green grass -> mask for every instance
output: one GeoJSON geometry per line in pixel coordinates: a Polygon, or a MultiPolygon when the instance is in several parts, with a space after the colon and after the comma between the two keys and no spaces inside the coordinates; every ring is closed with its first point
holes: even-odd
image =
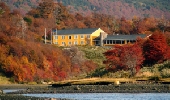
{"type": "Polygon", "coordinates": [[[104,66],[103,62],[105,59],[104,55],[103,54],[107,49],[102,47],[96,46],[78,46],[79,49],[85,53],[86,59],[89,59],[93,61],[99,65],[99,67],[103,67],[104,66]]]}

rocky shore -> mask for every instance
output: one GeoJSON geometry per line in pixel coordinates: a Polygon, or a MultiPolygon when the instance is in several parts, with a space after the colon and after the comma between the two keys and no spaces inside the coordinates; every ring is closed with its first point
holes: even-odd
{"type": "Polygon", "coordinates": [[[170,84],[121,84],[119,85],[109,84],[107,85],[75,85],[59,86],[55,86],[39,87],[30,87],[23,90],[20,90],[16,92],[11,92],[7,94],[21,94],[38,93],[170,93],[170,84]]]}
{"type": "Polygon", "coordinates": [[[0,96],[0,100],[50,100],[50,97],[49,99],[47,98],[41,98],[33,97],[29,97],[18,95],[10,94],[12,95],[6,94],[1,94],[0,96]]]}
{"type": "MultiPolygon", "coordinates": [[[[59,93],[170,93],[170,84],[153,83],[149,83],[143,82],[145,83],[129,83],[117,84],[113,84],[107,83],[109,84],[104,83],[96,84],[83,84],[85,85],[80,84],[76,84],[76,85],[71,84],[55,85],[57,84],[49,85],[0,85],[0,89],[1,91],[0,96],[0,100],[38,100],[53,100],[50,98],[45,98],[27,97],[20,95],[23,94],[41,94],[48,93],[52,94],[59,93]],[[9,90],[12,89],[17,90],[19,91],[9,92],[5,93],[4,90],[9,90]]],[[[58,99],[56,100],[60,100],[62,99],[58,99]]]]}

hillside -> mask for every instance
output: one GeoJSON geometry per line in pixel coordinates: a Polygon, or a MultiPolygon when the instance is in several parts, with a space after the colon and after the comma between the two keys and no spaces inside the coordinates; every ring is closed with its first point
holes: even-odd
{"type": "MultiPolygon", "coordinates": [[[[132,18],[133,16],[146,17],[152,17],[152,16],[160,18],[162,15],[166,18],[170,18],[170,4],[169,0],[129,0],[54,0],[55,2],[59,2],[66,6],[70,9],[70,13],[77,13],[75,12],[81,13],[85,15],[89,15],[91,13],[100,13],[108,15],[113,15],[118,18],[124,16],[126,16],[126,18],[132,18]]],[[[0,0],[0,1],[5,2],[9,5],[11,9],[20,9],[22,12],[24,14],[32,8],[30,7],[35,7],[39,4],[38,3],[42,1],[43,0],[0,0]]]]}
{"type": "Polygon", "coordinates": [[[167,18],[169,18],[170,14],[170,7],[168,6],[170,3],[168,0],[160,1],[162,0],[147,1],[149,0],[87,0],[72,0],[72,2],[69,1],[71,0],[62,0],[62,3],[66,6],[70,5],[69,6],[72,12],[77,11],[80,13],[87,14],[92,13],[90,12],[99,13],[113,15],[118,18],[121,16],[125,16],[128,18],[132,18],[133,16],[146,17],[152,16],[156,17],[160,17],[163,15],[167,18]]]}
{"type": "MultiPolygon", "coordinates": [[[[140,68],[141,61],[144,61],[143,57],[138,55],[144,52],[145,54],[145,61],[143,65],[147,65],[160,63],[170,58],[170,47],[167,45],[170,44],[170,30],[168,21],[162,19],[158,19],[153,17],[147,18],[137,18],[137,17],[132,20],[127,19],[123,17],[117,19],[113,17],[105,15],[99,14],[95,14],[91,16],[83,16],[78,13],[74,15],[70,14],[68,10],[63,5],[58,3],[54,3],[52,0],[48,0],[39,4],[36,8],[32,8],[24,17],[17,10],[10,11],[10,8],[4,3],[0,1],[0,76],[3,75],[2,78],[3,82],[8,81],[23,83],[34,82],[38,83],[56,81],[64,80],[69,79],[74,79],[88,77],[98,77],[102,76],[115,77],[132,77],[131,71],[127,72],[128,62],[130,58],[127,59],[126,57],[141,57],[135,65],[136,69],[140,68]],[[111,53],[116,54],[116,57],[112,56],[110,57],[110,49],[108,52],[104,52],[106,48],[84,46],[80,47],[76,46],[73,46],[68,49],[54,45],[44,44],[44,29],[50,30],[53,28],[60,30],[60,29],[83,28],[95,28],[98,27],[111,33],[130,34],[142,33],[143,34],[157,34],[152,36],[148,41],[139,39],[138,42],[140,44],[132,45],[128,45],[124,47],[116,46],[118,48],[111,50],[111,53]],[[161,36],[161,31],[165,33],[166,37],[162,34],[161,36]],[[126,70],[121,72],[121,76],[119,70],[126,70]],[[113,65],[112,60],[117,64],[113,65]],[[107,58],[113,58],[111,61],[107,58]],[[120,48],[121,52],[117,52],[120,48]],[[149,53],[150,49],[152,53],[149,53]],[[127,55],[132,54],[134,55],[127,55]],[[119,68],[117,67],[122,66],[119,68]]],[[[151,68],[145,70],[150,76],[157,77],[170,77],[169,62],[162,65],[155,69],[156,67],[151,68]]],[[[141,72],[139,76],[142,77],[146,73],[141,72]]],[[[49,30],[47,39],[50,40],[50,32],[49,30]]]]}

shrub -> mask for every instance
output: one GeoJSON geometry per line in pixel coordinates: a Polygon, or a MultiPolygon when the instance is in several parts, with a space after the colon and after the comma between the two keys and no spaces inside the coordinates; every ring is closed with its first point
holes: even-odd
{"type": "Polygon", "coordinates": [[[114,73],[110,72],[109,71],[106,75],[106,77],[113,78],[129,78],[131,76],[131,72],[130,71],[126,71],[120,70],[122,71],[118,71],[114,73]]]}
{"type": "Polygon", "coordinates": [[[170,76],[170,69],[166,68],[164,68],[161,72],[161,76],[164,78],[169,78],[170,76]]]}
{"type": "Polygon", "coordinates": [[[151,80],[156,81],[156,82],[160,80],[160,77],[156,76],[153,76],[148,79],[151,80]]]}

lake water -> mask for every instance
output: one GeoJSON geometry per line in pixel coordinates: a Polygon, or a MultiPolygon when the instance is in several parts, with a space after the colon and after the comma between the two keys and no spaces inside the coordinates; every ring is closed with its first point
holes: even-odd
{"type": "Polygon", "coordinates": [[[4,88],[3,93],[7,93],[14,92],[21,90],[26,90],[24,89],[5,89],[4,88]]]}
{"type": "Polygon", "coordinates": [[[79,100],[170,100],[170,93],[61,93],[59,94],[24,94],[24,96],[42,97],[53,98],[64,99],[79,100]]]}

